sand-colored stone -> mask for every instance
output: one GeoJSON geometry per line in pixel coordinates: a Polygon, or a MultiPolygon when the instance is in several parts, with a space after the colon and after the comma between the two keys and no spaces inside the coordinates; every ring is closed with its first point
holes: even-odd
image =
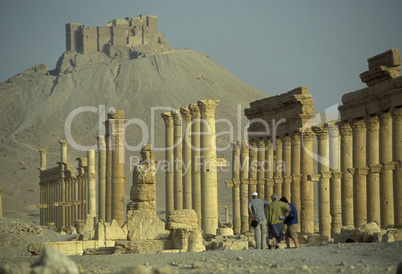
{"type": "Polygon", "coordinates": [[[249,149],[247,141],[241,141],[240,146],[240,176],[241,180],[240,189],[240,193],[241,227],[241,233],[243,234],[249,231],[249,215],[248,211],[249,191],[248,171],[249,163],[249,149]]]}
{"type": "Polygon", "coordinates": [[[282,176],[282,170],[283,166],[282,166],[283,146],[282,141],[279,137],[276,139],[276,143],[274,147],[275,158],[274,171],[274,178],[275,180],[273,192],[277,194],[278,194],[279,197],[282,197],[282,184],[283,180],[280,179],[284,178],[282,176]]]}
{"type": "Polygon", "coordinates": [[[236,233],[240,233],[241,229],[241,219],[240,184],[240,150],[238,144],[238,142],[233,142],[232,145],[232,166],[233,164],[232,171],[233,185],[232,190],[232,194],[233,214],[232,212],[233,220],[233,229],[236,233]]]}
{"type": "Polygon", "coordinates": [[[189,209],[183,209],[181,210],[173,210],[169,212],[169,215],[167,221],[167,229],[172,230],[180,228],[184,228],[194,230],[198,229],[198,218],[196,213],[195,210],[189,209]]]}
{"type": "Polygon", "coordinates": [[[182,146],[183,141],[182,130],[182,118],[180,112],[177,110],[172,110],[171,113],[173,119],[174,131],[174,146],[173,150],[174,154],[174,166],[173,164],[174,170],[174,209],[177,210],[183,209],[183,187],[182,164],[183,158],[182,151],[183,147],[182,146]]]}
{"type": "Polygon", "coordinates": [[[173,120],[172,116],[170,112],[166,112],[161,115],[165,124],[165,158],[168,164],[168,169],[165,173],[165,203],[166,219],[167,219],[169,212],[174,209],[174,156],[173,151],[174,137],[173,120]]]}
{"type": "Polygon", "coordinates": [[[89,150],[88,153],[88,214],[89,214],[94,217],[97,216],[96,211],[96,175],[97,175],[95,171],[95,150],[89,150]]]}
{"type": "MultiPolygon", "coordinates": [[[[300,132],[292,132],[291,139],[291,172],[292,176],[291,191],[291,196],[290,201],[295,205],[296,209],[300,211],[301,207],[300,190],[300,184],[301,180],[300,169],[301,168],[300,161],[301,153],[300,148],[301,150],[300,132]]],[[[296,225],[297,231],[300,232],[300,221],[296,225]]]]}
{"type": "Polygon", "coordinates": [[[105,137],[103,136],[99,136],[97,137],[98,141],[98,215],[100,220],[106,220],[106,215],[105,211],[106,209],[105,205],[106,195],[106,148],[105,137]]]}
{"type": "Polygon", "coordinates": [[[115,249],[114,254],[129,254],[136,253],[140,254],[151,253],[158,253],[163,251],[167,249],[171,249],[172,247],[172,240],[162,239],[160,240],[146,240],[124,241],[117,241],[115,244],[115,249]]]}
{"type": "Polygon", "coordinates": [[[395,198],[394,202],[395,214],[395,225],[401,228],[402,224],[402,107],[392,109],[393,121],[392,119],[393,125],[392,131],[393,141],[393,161],[397,163],[395,168],[393,180],[394,180],[394,188],[395,198]]]}
{"type": "Polygon", "coordinates": [[[180,107],[180,114],[182,115],[184,123],[184,139],[182,145],[183,159],[183,163],[187,168],[185,174],[183,174],[183,209],[192,209],[192,185],[191,180],[192,176],[191,155],[192,150],[191,147],[191,140],[192,136],[191,129],[191,113],[188,107],[180,107]]]}
{"type": "Polygon", "coordinates": [[[291,200],[291,148],[291,137],[288,135],[286,135],[281,137],[282,145],[282,158],[284,165],[282,173],[282,177],[284,178],[282,186],[282,190],[281,197],[283,196],[287,198],[290,202],[291,200]]]}
{"type": "Polygon", "coordinates": [[[202,231],[200,230],[191,230],[189,235],[188,242],[188,251],[191,252],[200,252],[205,250],[205,247],[203,243],[202,231]]]}
{"type": "Polygon", "coordinates": [[[273,193],[273,184],[269,183],[271,182],[269,181],[273,179],[273,160],[274,162],[273,153],[273,148],[272,141],[270,137],[265,137],[264,139],[266,148],[265,159],[265,170],[264,174],[265,178],[265,188],[264,199],[268,201],[269,201],[271,196],[273,193]]]}
{"type": "Polygon", "coordinates": [[[165,222],[163,221],[150,211],[146,210],[134,210],[128,213],[129,216],[127,221],[128,235],[128,240],[150,240],[165,239],[170,235],[170,231],[165,230],[165,222]]]}

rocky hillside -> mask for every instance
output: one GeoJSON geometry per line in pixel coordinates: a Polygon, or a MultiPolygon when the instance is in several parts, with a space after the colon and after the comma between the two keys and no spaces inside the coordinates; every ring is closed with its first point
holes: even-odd
{"type": "MultiPolygon", "coordinates": [[[[71,130],[74,140],[81,145],[94,145],[99,131],[99,124],[104,118],[99,118],[99,111],[104,105],[107,112],[111,107],[124,110],[128,119],[141,119],[149,132],[143,132],[140,126],[132,124],[127,131],[127,139],[131,147],[153,142],[156,148],[164,145],[164,126],[160,113],[172,107],[177,108],[193,103],[200,99],[221,99],[216,112],[217,119],[227,119],[234,125],[234,139],[238,138],[238,128],[244,129],[246,122],[242,111],[252,101],[269,96],[250,86],[204,54],[199,52],[182,49],[125,61],[105,58],[105,56],[75,56],[69,73],[55,75],[55,71],[48,72],[45,64],[36,66],[0,84],[0,156],[0,176],[3,189],[3,208],[5,216],[36,218],[39,211],[35,206],[39,201],[39,180],[38,175],[39,157],[38,148],[48,148],[47,166],[52,168],[59,159],[59,140],[65,138],[64,126],[69,115],[78,108],[86,107],[93,108],[96,112],[87,111],[76,115],[71,123],[71,130]]],[[[230,192],[226,191],[223,182],[230,178],[230,171],[219,176],[219,186],[221,190],[220,204],[230,204],[230,192]]],[[[157,172],[158,208],[164,209],[164,177],[162,172],[157,172]]],[[[138,152],[126,151],[127,202],[132,177],[130,173],[130,156],[139,156],[138,152]]],[[[86,156],[86,152],[80,151],[69,146],[68,159],[76,166],[76,157],[86,156]]],[[[230,139],[228,133],[218,138],[219,147],[228,146],[230,139]]],[[[217,132],[231,130],[226,122],[217,123],[217,132]]],[[[231,153],[229,148],[217,155],[230,160],[231,153]]],[[[157,158],[162,159],[164,153],[158,153],[157,158]]]]}

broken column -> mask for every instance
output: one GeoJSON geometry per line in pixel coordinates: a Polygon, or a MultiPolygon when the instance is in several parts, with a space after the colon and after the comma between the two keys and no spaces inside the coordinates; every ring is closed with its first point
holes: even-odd
{"type": "Polygon", "coordinates": [[[99,173],[98,180],[98,213],[99,219],[105,221],[105,209],[106,187],[106,145],[104,136],[99,136],[97,137],[98,141],[98,175],[99,173]]]}
{"type": "Polygon", "coordinates": [[[380,196],[380,178],[381,166],[379,163],[379,121],[377,115],[374,116],[366,117],[367,135],[367,165],[369,168],[369,172],[367,178],[367,222],[375,222],[379,225],[381,225],[380,196]]]}
{"type": "Polygon", "coordinates": [[[319,158],[318,163],[318,172],[320,175],[318,186],[318,199],[319,227],[320,235],[326,237],[331,238],[331,229],[330,206],[330,202],[329,181],[330,177],[329,166],[329,158],[328,135],[327,128],[322,125],[319,125],[312,128],[316,135],[318,140],[318,154],[317,152],[319,158]]]}
{"type": "Polygon", "coordinates": [[[108,113],[108,121],[110,124],[110,130],[109,135],[112,139],[112,144],[114,148],[112,155],[112,201],[112,214],[111,218],[116,220],[119,225],[123,226],[125,218],[124,193],[124,186],[125,182],[124,171],[124,164],[125,160],[124,155],[124,141],[125,137],[124,124],[128,120],[124,119],[125,115],[124,111],[120,110],[116,110],[116,113],[108,113]]]}
{"type": "Polygon", "coordinates": [[[177,210],[183,209],[183,195],[182,160],[182,120],[180,112],[176,110],[172,110],[171,114],[173,118],[174,132],[174,150],[173,148],[174,154],[174,209],[177,210]]]}
{"type": "Polygon", "coordinates": [[[393,126],[392,130],[393,146],[393,160],[396,164],[394,175],[394,188],[395,198],[394,202],[395,214],[395,225],[399,227],[402,226],[402,165],[401,167],[402,161],[402,107],[399,107],[392,109],[392,116],[393,114],[392,120],[393,126]]]}
{"type": "Polygon", "coordinates": [[[166,112],[161,115],[164,121],[165,125],[165,158],[167,162],[168,169],[165,173],[165,202],[166,220],[170,211],[174,209],[174,159],[173,148],[174,140],[173,120],[172,116],[170,112],[166,112]]]}
{"type": "Polygon", "coordinates": [[[200,112],[197,104],[190,104],[189,109],[191,112],[191,117],[192,121],[191,130],[192,134],[191,139],[192,150],[191,157],[191,165],[192,171],[191,175],[192,189],[192,207],[196,212],[199,220],[198,224],[198,228],[201,229],[201,173],[200,175],[201,168],[200,161],[201,163],[200,154],[200,112]]]}
{"type": "Polygon", "coordinates": [[[380,175],[380,193],[381,215],[381,225],[385,227],[394,226],[394,199],[393,184],[391,183],[393,179],[393,165],[387,165],[387,163],[392,162],[393,158],[392,153],[392,145],[393,147],[392,138],[392,116],[390,112],[381,112],[379,116],[380,126],[379,138],[380,158],[380,163],[384,165],[380,175]]]}
{"type": "Polygon", "coordinates": [[[343,171],[342,176],[341,184],[342,196],[342,225],[354,227],[353,206],[353,175],[347,170],[353,167],[353,135],[351,125],[347,122],[342,122],[339,129],[341,136],[341,170],[343,171]]]}
{"type": "Polygon", "coordinates": [[[87,154],[88,160],[88,209],[88,213],[92,218],[96,216],[96,183],[95,162],[95,150],[89,150],[87,154]]]}
{"type": "Polygon", "coordinates": [[[184,174],[183,175],[183,209],[192,209],[192,200],[191,175],[192,171],[191,164],[191,124],[191,113],[188,107],[181,107],[180,112],[183,118],[184,124],[184,136],[182,145],[183,159],[184,174]]]}
{"type": "Polygon", "coordinates": [[[314,193],[313,182],[308,179],[308,175],[313,174],[313,158],[308,153],[308,151],[313,152],[313,146],[312,142],[314,137],[314,134],[311,129],[306,129],[302,132],[301,139],[303,148],[301,150],[301,210],[300,214],[301,224],[301,232],[305,234],[314,234],[314,193]]]}
{"type": "Polygon", "coordinates": [[[47,149],[39,149],[40,155],[40,170],[46,170],[46,155],[47,149]]]}
{"type": "Polygon", "coordinates": [[[200,110],[201,118],[201,125],[200,130],[203,134],[201,137],[201,144],[200,148],[202,149],[201,153],[203,164],[203,172],[201,172],[201,183],[202,229],[204,234],[211,234],[216,235],[216,230],[218,227],[218,202],[217,183],[216,150],[215,112],[216,107],[219,103],[219,100],[199,100],[197,103],[200,110]]]}
{"type": "Polygon", "coordinates": [[[248,178],[249,156],[249,150],[247,141],[241,141],[240,146],[241,144],[240,151],[240,176],[241,180],[240,189],[240,199],[241,221],[241,233],[243,234],[249,231],[249,222],[248,203],[249,199],[248,182],[248,178]]]}
{"type": "Polygon", "coordinates": [[[233,188],[232,186],[233,212],[233,231],[237,233],[241,233],[241,216],[240,193],[240,150],[237,142],[233,142],[232,145],[233,153],[232,166],[233,164],[232,174],[233,188]]]}

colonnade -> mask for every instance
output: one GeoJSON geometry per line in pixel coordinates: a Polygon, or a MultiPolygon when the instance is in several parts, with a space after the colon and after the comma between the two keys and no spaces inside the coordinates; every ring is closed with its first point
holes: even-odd
{"type": "Polygon", "coordinates": [[[166,112],[161,115],[165,124],[165,157],[169,168],[166,172],[166,211],[167,217],[170,210],[189,209],[194,209],[198,215],[199,221],[199,226],[203,231],[204,234],[215,234],[218,227],[217,167],[221,165],[222,161],[216,157],[215,116],[215,110],[219,103],[219,100],[199,100],[196,104],[192,104],[170,112],[166,112]]]}

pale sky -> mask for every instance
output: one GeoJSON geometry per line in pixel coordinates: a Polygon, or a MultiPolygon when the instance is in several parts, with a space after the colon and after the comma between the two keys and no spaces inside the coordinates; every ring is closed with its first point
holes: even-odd
{"type": "Polygon", "coordinates": [[[249,84],[271,95],[275,95],[286,92],[300,86],[308,86],[315,100],[316,111],[322,111],[336,104],[341,104],[341,98],[343,94],[365,87],[358,75],[367,70],[367,59],[392,48],[402,50],[402,0],[378,0],[306,1],[302,0],[282,1],[252,1],[222,0],[184,1],[154,0],[138,1],[70,0],[66,1],[44,0],[1,0],[0,7],[1,40],[0,45],[0,82],[35,65],[46,62],[49,70],[53,70],[58,59],[65,50],[65,24],[70,22],[79,23],[92,27],[105,25],[113,19],[149,14],[159,16],[159,31],[164,33],[172,48],[188,48],[205,53],[224,67],[249,84]]]}

